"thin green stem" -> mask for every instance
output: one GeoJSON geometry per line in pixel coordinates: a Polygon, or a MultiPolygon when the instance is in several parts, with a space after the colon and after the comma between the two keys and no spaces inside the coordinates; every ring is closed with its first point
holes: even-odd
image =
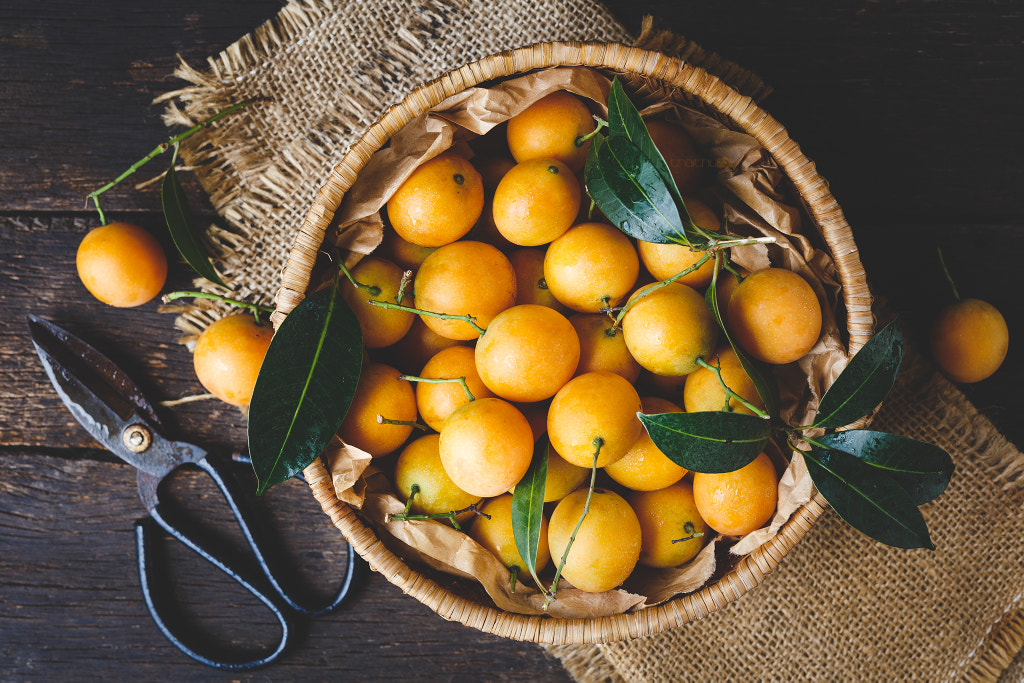
{"type": "Polygon", "coordinates": [[[510,592],[514,595],[516,586],[518,579],[518,575],[520,567],[517,565],[512,565],[509,567],[510,579],[510,592]]]}
{"type": "Polygon", "coordinates": [[[955,301],[959,302],[961,298],[959,294],[958,289],[945,262],[941,247],[936,246],[939,261],[944,274],[952,290],[955,301]]]}
{"type": "Polygon", "coordinates": [[[543,609],[547,608],[556,596],[561,575],[569,553],[578,532],[589,511],[590,502],[596,485],[597,465],[600,452],[605,440],[599,436],[594,438],[595,451],[593,456],[591,478],[583,511],[570,536],[554,576],[551,587],[546,593],[543,609]]]}
{"type": "Polygon", "coordinates": [[[405,270],[399,284],[398,290],[395,299],[395,303],[401,304],[401,303],[405,296],[405,291],[413,276],[413,270],[405,270]]]}
{"type": "Polygon", "coordinates": [[[377,423],[383,425],[408,426],[425,431],[430,431],[427,426],[415,421],[398,420],[387,418],[382,415],[378,414],[376,418],[377,423]]]}
{"type": "Polygon", "coordinates": [[[696,532],[693,523],[688,521],[684,525],[683,531],[689,535],[685,537],[677,539],[673,539],[670,543],[674,544],[683,542],[704,536],[704,532],[696,532]]]}
{"type": "Polygon", "coordinates": [[[491,519],[490,515],[479,510],[477,502],[463,509],[431,514],[408,514],[408,502],[406,512],[397,514],[393,514],[389,513],[385,515],[385,523],[396,521],[431,520],[448,519],[456,530],[461,530],[461,527],[456,518],[464,513],[471,512],[475,515],[491,519]]]}
{"type": "MultiPolygon", "coordinates": [[[[621,322],[626,313],[641,299],[658,290],[697,270],[706,262],[713,257],[715,250],[709,250],[703,256],[696,261],[693,265],[665,280],[654,283],[640,290],[632,299],[619,309],[617,314],[613,319],[613,326],[617,328],[621,325],[621,322]]],[[[609,311],[612,309],[601,309],[609,311]]]]}
{"type": "Polygon", "coordinates": [[[398,379],[414,382],[437,384],[442,383],[459,383],[462,387],[469,401],[476,400],[468,385],[465,377],[449,378],[429,378],[407,375],[401,375],[398,379]]]}
{"type": "Polygon", "coordinates": [[[410,494],[406,502],[405,509],[403,515],[409,515],[413,502],[414,497],[420,492],[420,488],[418,484],[414,483],[410,488],[410,494]]]}
{"type": "Polygon", "coordinates": [[[624,306],[618,310],[618,314],[614,318],[614,325],[617,329],[623,322],[623,318],[629,310],[641,299],[651,293],[668,286],[697,269],[721,250],[730,247],[741,247],[745,245],[760,245],[774,243],[776,238],[742,238],[738,239],[712,240],[703,254],[694,264],[684,270],[681,270],[668,279],[645,287],[624,306]]]}
{"type": "Polygon", "coordinates": [[[197,132],[207,127],[215,121],[236,111],[258,102],[262,102],[266,100],[248,100],[230,106],[216,113],[183,132],[171,137],[166,141],[158,145],[146,155],[137,161],[113,180],[90,193],[86,197],[86,201],[92,201],[98,213],[103,224],[107,223],[106,217],[99,203],[99,195],[113,188],[151,160],[170,149],[197,132]]]}
{"type": "Polygon", "coordinates": [[[258,324],[262,324],[260,317],[260,313],[272,313],[275,309],[272,307],[247,302],[217,294],[197,291],[176,291],[163,295],[162,300],[165,303],[169,303],[174,300],[182,298],[204,299],[220,301],[237,307],[250,310],[256,318],[258,324]]]}
{"type": "Polygon", "coordinates": [[[369,300],[369,304],[389,309],[400,310],[433,317],[450,320],[460,320],[465,322],[482,336],[486,330],[478,325],[474,316],[450,314],[434,312],[407,306],[387,301],[375,300],[369,300]]]}
{"type": "Polygon", "coordinates": [[[596,116],[592,116],[597,124],[595,129],[586,135],[577,136],[574,140],[574,146],[578,148],[583,146],[586,142],[596,135],[604,128],[608,126],[608,123],[604,120],[596,116]]]}
{"type": "Polygon", "coordinates": [[[744,279],[741,273],[736,269],[734,267],[730,260],[726,259],[721,262],[723,269],[732,274],[736,278],[738,283],[741,283],[744,279]]]}
{"type": "MultiPolygon", "coordinates": [[[[720,364],[716,365],[709,364],[702,358],[697,358],[697,364],[715,373],[720,385],[727,396],[727,407],[728,405],[728,398],[734,399],[746,407],[761,418],[767,419],[770,417],[768,413],[750,402],[735,392],[726,384],[722,375],[720,364]]],[[[731,407],[727,412],[732,412],[731,407]]]]}
{"type": "Polygon", "coordinates": [[[339,259],[338,264],[339,268],[354,287],[364,290],[372,297],[380,296],[381,292],[380,288],[374,285],[369,285],[356,281],[351,273],[342,260],[339,259]]]}

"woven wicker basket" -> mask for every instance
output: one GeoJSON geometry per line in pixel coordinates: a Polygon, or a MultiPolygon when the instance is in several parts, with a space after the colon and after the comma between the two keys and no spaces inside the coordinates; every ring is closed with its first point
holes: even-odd
{"type": "MultiPolygon", "coordinates": [[[[408,122],[452,95],[484,82],[553,66],[586,66],[617,74],[662,91],[664,95],[712,114],[733,128],[753,136],[772,155],[792,183],[812,223],[832,253],[841,281],[848,344],[851,354],[864,345],[873,333],[872,300],[852,233],[827,184],[778,122],[753,102],[702,69],[656,52],[607,43],[545,43],[501,53],[462,67],[416,89],[372,126],[352,147],[318,193],[290,252],[277,299],[276,326],[304,298],[325,234],[343,197],[371,156],[408,122]]],[[[316,499],[343,535],[374,570],[445,618],[510,639],[554,644],[608,642],[654,634],[706,616],[756,587],[808,530],[827,505],[818,494],[792,516],[773,539],[737,562],[729,571],[698,591],[634,613],[590,619],[561,619],[504,612],[491,605],[484,594],[410,566],[386,548],[354,511],[336,498],[330,477],[318,460],[304,471],[316,499]]]]}

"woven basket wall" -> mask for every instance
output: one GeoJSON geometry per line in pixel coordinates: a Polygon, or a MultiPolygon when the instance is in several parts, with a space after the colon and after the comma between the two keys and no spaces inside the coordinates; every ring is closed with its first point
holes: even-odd
{"type": "MultiPolygon", "coordinates": [[[[456,93],[484,82],[553,66],[587,66],[623,77],[629,90],[664,99],[672,99],[711,115],[734,129],[751,135],[770,153],[788,176],[813,226],[832,253],[841,281],[849,350],[855,353],[873,335],[872,299],[851,230],[827,184],[782,126],[753,102],[702,69],[655,52],[607,43],[545,43],[501,53],[462,67],[416,89],[398,105],[392,108],[355,143],[318,193],[290,252],[277,299],[276,326],[304,298],[325,234],[343,197],[371,156],[412,119],[456,93]]],[[[316,499],[343,535],[374,570],[443,617],[486,632],[513,639],[552,644],[607,642],[654,634],[703,617],[738,598],[759,584],[809,529],[826,507],[819,494],[794,514],[771,541],[736,562],[729,571],[698,591],[634,613],[591,619],[563,619],[515,614],[497,610],[482,591],[443,575],[410,566],[386,548],[354,510],[336,498],[330,476],[318,460],[304,471],[316,499]]]]}

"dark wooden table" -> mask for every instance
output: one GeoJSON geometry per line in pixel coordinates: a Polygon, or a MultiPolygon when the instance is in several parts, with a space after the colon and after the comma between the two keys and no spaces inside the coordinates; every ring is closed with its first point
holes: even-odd
{"type": "MultiPolygon", "coordinates": [[[[83,197],[168,136],[152,98],[179,85],[171,76],[178,54],[196,66],[278,12],[281,0],[176,0],[160,3],[9,0],[0,7],[0,646],[0,679],[113,678],[228,678],[181,655],[158,633],[140,598],[131,529],[142,510],[135,492],[134,471],[100,450],[64,409],[46,380],[26,337],[25,315],[38,313],[68,327],[117,359],[157,401],[199,392],[188,351],[177,343],[170,315],[156,313],[156,303],[132,310],[110,309],[90,298],[75,276],[77,242],[97,221],[83,197]]],[[[1021,421],[1020,270],[1024,241],[1024,134],[1019,122],[1024,86],[1024,8],[1018,3],[959,0],[889,3],[742,0],[736,3],[613,2],[608,6],[633,31],[645,12],[661,17],[661,23],[755,71],[776,88],[764,104],[813,158],[847,212],[875,290],[905,315],[918,336],[948,295],[933,249],[940,243],[964,294],[989,300],[1005,312],[1011,329],[1011,355],[996,377],[965,389],[979,408],[1019,445],[1024,445],[1021,421]]],[[[362,581],[355,599],[334,615],[313,622],[282,661],[258,673],[259,678],[566,679],[563,669],[538,647],[498,639],[442,620],[375,574],[362,581]]],[[[268,615],[183,550],[168,547],[184,615],[198,619],[205,638],[243,643],[256,634],[273,639],[268,615]]],[[[260,503],[288,551],[304,568],[298,579],[308,586],[326,586],[345,558],[346,549],[301,482],[274,488],[260,503]]],[[[229,452],[245,445],[244,421],[234,409],[203,401],[165,412],[176,434],[229,452]]],[[[107,213],[163,234],[157,190],[125,187],[105,198],[107,213]]],[[[174,480],[174,493],[196,498],[196,515],[218,521],[217,495],[201,478],[185,475],[174,480]]],[[[189,274],[177,265],[170,286],[184,286],[189,274]]]]}

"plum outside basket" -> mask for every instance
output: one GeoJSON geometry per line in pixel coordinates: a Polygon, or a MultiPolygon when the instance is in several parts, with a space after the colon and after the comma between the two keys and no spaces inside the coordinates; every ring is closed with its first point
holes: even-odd
{"type": "MultiPolygon", "coordinates": [[[[825,181],[780,124],[752,101],[704,70],[656,52],[610,43],[555,42],[538,44],[493,55],[454,70],[412,91],[402,102],[393,107],[353,145],[318,192],[291,249],[283,274],[274,319],[275,327],[304,298],[318,254],[335,213],[365,164],[401,127],[449,97],[481,83],[555,66],[584,66],[626,78],[628,84],[644,84],[681,103],[711,113],[732,128],[754,137],[774,158],[796,191],[810,221],[826,244],[834,260],[841,284],[849,353],[856,353],[873,335],[872,298],[850,227],[825,181]]],[[[762,582],[828,506],[819,493],[793,514],[773,539],[733,563],[727,572],[696,591],[639,611],[603,617],[570,619],[518,614],[496,609],[482,593],[443,586],[390,551],[351,507],[337,499],[330,475],[318,459],[303,472],[318,502],[337,528],[375,571],[446,619],[510,639],[548,644],[575,644],[610,642],[652,635],[701,618],[735,600],[762,582]]]]}

